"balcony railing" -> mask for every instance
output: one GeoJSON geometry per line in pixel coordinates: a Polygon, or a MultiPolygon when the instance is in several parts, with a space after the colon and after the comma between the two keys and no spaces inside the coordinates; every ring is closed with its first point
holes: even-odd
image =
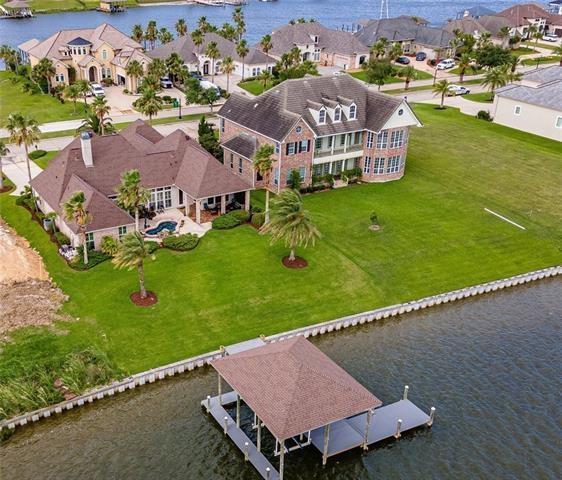
{"type": "Polygon", "coordinates": [[[321,158],[333,156],[347,153],[351,153],[363,150],[363,143],[348,145],[346,148],[342,147],[338,147],[331,150],[315,150],[314,154],[314,158],[321,158]]]}

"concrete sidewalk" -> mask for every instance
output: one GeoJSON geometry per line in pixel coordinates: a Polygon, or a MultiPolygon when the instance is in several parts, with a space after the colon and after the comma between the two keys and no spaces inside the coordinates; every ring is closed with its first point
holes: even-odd
{"type": "MultiPolygon", "coordinates": [[[[20,153],[14,153],[10,155],[2,158],[2,168],[4,175],[14,183],[16,188],[11,194],[12,195],[16,196],[20,194],[28,183],[29,178],[28,176],[27,165],[24,154],[20,153]]],[[[30,166],[32,178],[38,175],[43,170],[36,164],[30,160],[30,166]]]]}

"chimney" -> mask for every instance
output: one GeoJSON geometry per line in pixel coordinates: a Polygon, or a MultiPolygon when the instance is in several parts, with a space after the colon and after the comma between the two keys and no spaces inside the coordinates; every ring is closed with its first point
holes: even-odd
{"type": "Polygon", "coordinates": [[[91,132],[82,132],[80,136],[81,140],[81,149],[83,161],[86,167],[93,167],[93,159],[91,142],[92,134],[91,132]]]}

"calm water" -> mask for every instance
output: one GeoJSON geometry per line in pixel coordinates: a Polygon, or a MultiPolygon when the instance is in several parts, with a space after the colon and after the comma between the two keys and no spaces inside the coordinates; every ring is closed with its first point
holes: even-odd
{"type": "MultiPolygon", "coordinates": [[[[102,22],[109,22],[124,32],[129,33],[133,25],[139,23],[145,26],[150,19],[156,20],[159,27],[166,27],[172,30],[177,18],[184,17],[192,29],[200,16],[206,16],[209,21],[218,25],[226,21],[230,21],[233,7],[212,7],[192,5],[179,6],[155,6],[129,9],[126,13],[109,15],[94,11],[40,15],[34,19],[13,21],[0,21],[0,44],[9,44],[15,46],[33,37],[42,39],[62,28],[72,28],[93,27],[102,22]]],[[[253,44],[272,29],[294,18],[304,17],[317,19],[329,27],[340,28],[344,25],[349,25],[359,18],[379,18],[381,0],[281,0],[270,3],[264,3],[257,0],[249,0],[248,5],[244,7],[248,31],[247,36],[249,42],[253,44]]],[[[515,3],[524,3],[524,0],[389,0],[391,17],[404,14],[422,16],[438,26],[449,18],[454,18],[457,12],[478,3],[499,11],[515,3]]]]}
{"type": "MultiPolygon", "coordinates": [[[[560,393],[561,389],[562,341],[561,325],[562,315],[562,280],[551,280],[374,324],[314,340],[316,344],[386,403],[398,400],[404,384],[410,384],[410,398],[424,409],[437,405],[435,427],[405,434],[399,441],[390,441],[372,449],[365,454],[358,450],[330,459],[327,468],[321,468],[321,455],[313,447],[288,455],[287,478],[294,479],[523,479],[562,479],[560,393]]],[[[216,377],[209,369],[133,391],[22,430],[0,449],[0,479],[33,479],[257,479],[257,475],[244,463],[241,455],[199,407],[200,399],[216,390],[216,377]]]]}

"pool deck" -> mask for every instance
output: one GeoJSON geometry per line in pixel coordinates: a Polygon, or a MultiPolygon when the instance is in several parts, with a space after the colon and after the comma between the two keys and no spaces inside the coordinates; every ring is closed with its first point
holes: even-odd
{"type": "MultiPolygon", "coordinates": [[[[195,234],[199,237],[204,236],[208,231],[212,229],[212,222],[198,224],[190,218],[186,216],[177,208],[173,208],[165,211],[164,213],[158,214],[151,220],[147,221],[147,226],[145,231],[155,227],[162,222],[173,221],[180,225],[180,226],[176,233],[183,234],[195,234]]],[[[145,238],[153,240],[159,240],[158,236],[147,236],[145,238]]],[[[141,225],[143,221],[141,218],[141,225]]]]}

